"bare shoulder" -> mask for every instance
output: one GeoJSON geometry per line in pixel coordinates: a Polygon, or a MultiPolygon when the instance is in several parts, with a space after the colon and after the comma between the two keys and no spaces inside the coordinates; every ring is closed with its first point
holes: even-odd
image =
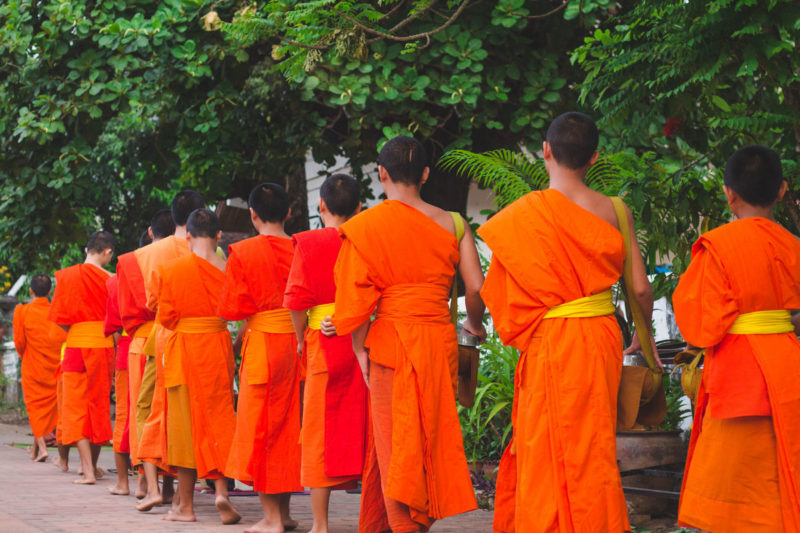
{"type": "Polygon", "coordinates": [[[455,234],[455,225],[451,214],[447,211],[431,204],[425,203],[420,208],[421,211],[435,222],[451,233],[455,234]]]}
{"type": "MultiPolygon", "coordinates": [[[[588,189],[578,203],[584,208],[610,224],[619,230],[619,224],[617,219],[616,212],[611,199],[603,194],[593,190],[588,189]]],[[[626,207],[626,211],[630,219],[630,213],[626,207]]]]}

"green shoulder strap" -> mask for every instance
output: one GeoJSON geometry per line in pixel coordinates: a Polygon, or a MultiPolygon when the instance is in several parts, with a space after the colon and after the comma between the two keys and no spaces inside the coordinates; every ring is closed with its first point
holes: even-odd
{"type": "MultiPolygon", "coordinates": [[[[458,274],[454,275],[451,297],[450,308],[451,319],[454,324],[457,323],[458,313],[458,309],[457,300],[458,296],[457,279],[458,274]]],[[[465,233],[464,220],[458,212],[449,212],[453,220],[455,227],[457,240],[460,243],[465,233]]]]}
{"type": "Polygon", "coordinates": [[[650,369],[654,371],[658,370],[653,352],[649,334],[652,325],[645,324],[644,314],[638,301],[635,297],[629,296],[633,286],[632,259],[630,228],[623,201],[618,197],[610,197],[614,207],[623,239],[626,253],[623,272],[623,284],[626,303],[632,315],[636,332],[639,338],[643,353],[650,369]]]}

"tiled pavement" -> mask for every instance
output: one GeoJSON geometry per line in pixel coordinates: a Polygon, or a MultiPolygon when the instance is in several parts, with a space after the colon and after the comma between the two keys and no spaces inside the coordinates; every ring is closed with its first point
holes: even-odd
{"type": "MultiPolygon", "coordinates": [[[[131,496],[111,496],[107,489],[114,484],[115,474],[109,473],[94,486],[73,485],[71,481],[76,478],[77,450],[73,449],[71,455],[71,471],[65,474],[49,463],[32,463],[25,448],[9,446],[8,437],[0,446],[0,533],[57,532],[85,533],[102,532],[122,533],[129,532],[178,532],[183,533],[236,532],[260,519],[260,505],[256,496],[234,496],[231,500],[244,519],[236,526],[221,526],[213,501],[213,495],[196,493],[195,504],[198,522],[190,524],[169,523],[161,520],[166,511],[165,506],[146,513],[137,512],[134,508],[135,497],[131,496]]],[[[357,531],[359,495],[335,492],[331,502],[330,533],[348,533],[357,531]]],[[[485,511],[475,511],[438,522],[431,530],[436,533],[491,532],[492,513],[485,511]]],[[[310,496],[296,494],[292,499],[291,508],[293,517],[300,522],[299,532],[307,532],[311,526],[310,496]]],[[[106,469],[114,467],[111,450],[103,450],[100,459],[100,466],[106,469]]],[[[27,437],[21,439],[16,435],[17,440],[30,441],[27,437]]]]}

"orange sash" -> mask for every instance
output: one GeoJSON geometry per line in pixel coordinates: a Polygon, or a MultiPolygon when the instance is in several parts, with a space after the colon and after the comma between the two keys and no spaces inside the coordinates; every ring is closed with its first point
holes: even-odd
{"type": "Polygon", "coordinates": [[[264,333],[277,334],[294,334],[290,311],[284,308],[258,312],[247,319],[247,334],[244,339],[242,348],[243,360],[240,371],[246,371],[248,383],[254,385],[268,383],[269,367],[267,355],[267,344],[264,333]]]}
{"type": "Polygon", "coordinates": [[[105,337],[103,329],[103,321],[87,321],[85,322],[79,322],[71,325],[67,334],[66,345],[67,348],[114,348],[113,338],[105,337]]]}

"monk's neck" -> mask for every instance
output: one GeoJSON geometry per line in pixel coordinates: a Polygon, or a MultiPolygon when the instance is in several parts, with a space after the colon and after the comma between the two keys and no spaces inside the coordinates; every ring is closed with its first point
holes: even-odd
{"type": "Polygon", "coordinates": [[[550,183],[549,187],[558,191],[569,197],[574,193],[582,191],[588,188],[584,181],[585,177],[585,170],[581,169],[575,170],[565,168],[557,165],[556,167],[548,169],[550,178],[550,183]]]}
{"type": "Polygon", "coordinates": [[[398,183],[391,183],[391,186],[384,186],[384,191],[387,197],[387,199],[399,201],[414,207],[418,208],[426,203],[421,197],[420,192],[420,187],[415,185],[406,185],[398,183]]]}
{"type": "Polygon", "coordinates": [[[104,263],[102,259],[98,256],[94,254],[88,254],[85,260],[84,264],[90,264],[102,270],[104,270],[107,263],[104,263]]]}
{"type": "Polygon", "coordinates": [[[186,240],[187,236],[188,233],[185,225],[183,226],[176,226],[175,232],[173,233],[174,237],[179,238],[186,240]]]}
{"type": "Polygon", "coordinates": [[[265,222],[258,220],[254,220],[253,223],[255,228],[259,235],[266,236],[271,236],[281,238],[289,238],[289,235],[285,231],[283,222],[265,222]]]}
{"type": "Polygon", "coordinates": [[[348,220],[349,217],[334,215],[329,212],[325,212],[320,215],[325,228],[332,228],[337,229],[348,220]]]}
{"type": "Polygon", "coordinates": [[[191,242],[191,251],[197,256],[205,260],[224,272],[225,266],[225,262],[217,254],[217,243],[209,239],[203,239],[199,242],[202,239],[193,238],[191,242]]]}
{"type": "Polygon", "coordinates": [[[737,219],[754,218],[764,218],[775,222],[773,215],[773,206],[766,207],[756,206],[746,204],[737,206],[733,214],[737,219]]]}

